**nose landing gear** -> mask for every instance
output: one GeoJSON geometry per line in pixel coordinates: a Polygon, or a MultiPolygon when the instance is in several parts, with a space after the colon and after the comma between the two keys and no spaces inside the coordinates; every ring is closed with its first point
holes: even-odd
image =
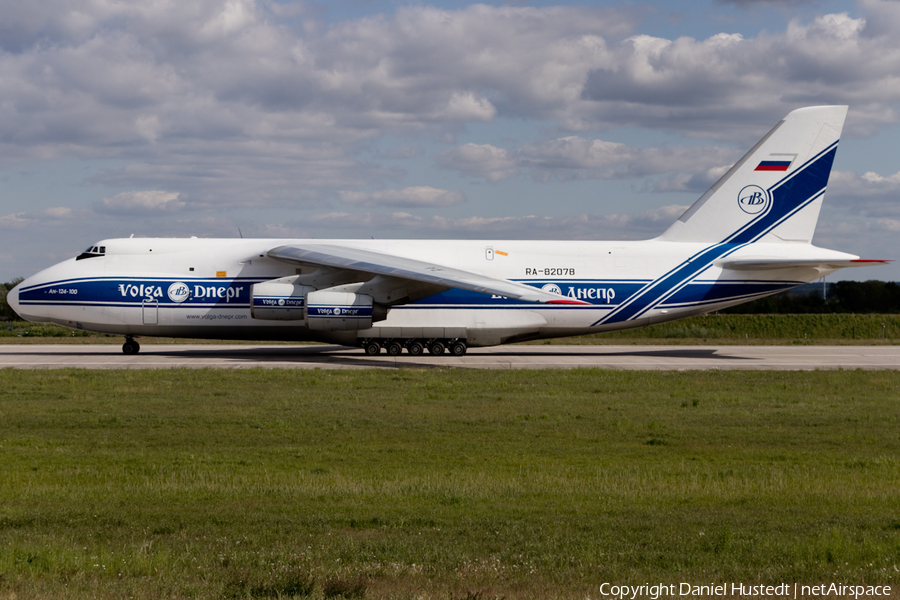
{"type": "Polygon", "coordinates": [[[136,355],[140,350],[140,345],[130,336],[126,336],[126,340],[122,347],[122,350],[125,355],[136,355]]]}

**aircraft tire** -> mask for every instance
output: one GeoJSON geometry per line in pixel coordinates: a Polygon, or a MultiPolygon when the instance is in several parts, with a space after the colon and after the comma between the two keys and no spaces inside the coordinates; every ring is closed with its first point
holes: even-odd
{"type": "Polygon", "coordinates": [[[366,354],[372,356],[377,355],[381,352],[381,348],[380,344],[376,341],[370,341],[365,344],[364,349],[366,354]]]}
{"type": "Polygon", "coordinates": [[[424,347],[422,343],[414,340],[407,345],[407,351],[410,355],[417,356],[422,355],[424,351],[424,347]]]}
{"type": "Polygon", "coordinates": [[[391,341],[387,346],[387,351],[389,355],[393,356],[397,356],[401,354],[403,349],[402,345],[396,341],[391,341]]]}
{"type": "Polygon", "coordinates": [[[126,340],[122,347],[122,350],[125,355],[135,355],[139,353],[140,349],[139,343],[132,339],[126,339],[126,340]]]}
{"type": "Polygon", "coordinates": [[[429,352],[433,355],[438,356],[443,354],[445,350],[445,347],[443,343],[439,341],[433,341],[429,346],[429,352]]]}
{"type": "Polygon", "coordinates": [[[461,340],[459,340],[451,344],[450,351],[453,356],[462,356],[466,354],[467,350],[467,346],[465,342],[461,340]]]}

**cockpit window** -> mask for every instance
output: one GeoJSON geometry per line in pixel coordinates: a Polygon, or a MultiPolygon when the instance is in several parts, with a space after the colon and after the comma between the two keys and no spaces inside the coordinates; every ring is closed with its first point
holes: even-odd
{"type": "Polygon", "coordinates": [[[76,257],[76,260],[84,260],[82,259],[97,257],[105,255],[106,247],[104,246],[89,246],[86,250],[76,257]]]}

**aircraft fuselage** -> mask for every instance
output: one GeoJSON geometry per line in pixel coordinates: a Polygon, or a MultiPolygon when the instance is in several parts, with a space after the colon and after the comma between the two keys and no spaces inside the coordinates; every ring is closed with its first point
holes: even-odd
{"type": "MultiPolygon", "coordinates": [[[[371,240],[338,240],[331,243],[446,265],[540,288],[583,303],[579,305],[534,304],[491,294],[452,289],[389,308],[385,320],[373,322],[372,327],[349,331],[311,330],[304,319],[276,320],[255,317],[251,305],[251,291],[256,284],[295,275],[312,276],[318,269],[298,267],[266,256],[270,248],[311,240],[130,238],[104,240],[95,245],[105,252],[65,261],[30,278],[17,289],[17,310],[29,320],[53,322],[73,328],[121,335],[264,340],[312,340],[354,345],[364,338],[412,338],[422,328],[421,337],[465,337],[469,346],[495,345],[512,341],[566,336],[636,327],[712,311],[791,288],[821,276],[821,269],[803,267],[773,271],[731,271],[709,264],[664,298],[650,297],[626,318],[608,318],[614,310],[631,300],[648,284],[705,251],[707,244],[657,241],[630,242],[371,240]],[[430,329],[465,330],[459,335],[435,336],[430,329]]],[[[821,258],[823,251],[805,244],[769,245],[770,252],[782,251],[785,256],[800,257],[806,252],[821,258]]],[[[828,250],[836,260],[856,257],[828,250]]]]}

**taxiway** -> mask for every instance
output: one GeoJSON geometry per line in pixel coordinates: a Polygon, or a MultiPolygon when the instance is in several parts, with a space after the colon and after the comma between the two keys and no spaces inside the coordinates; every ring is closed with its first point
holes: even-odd
{"type": "Polygon", "coordinates": [[[669,346],[603,345],[594,346],[532,345],[473,348],[464,357],[438,356],[381,355],[367,356],[361,349],[323,345],[272,346],[250,345],[168,345],[145,343],[139,355],[125,356],[118,345],[0,345],[0,368],[52,369],[57,368],[118,369],[174,368],[276,368],[309,369],[409,368],[542,369],[594,368],[637,370],[702,370],[713,369],[746,370],[886,369],[900,369],[900,346],[669,346]]]}

